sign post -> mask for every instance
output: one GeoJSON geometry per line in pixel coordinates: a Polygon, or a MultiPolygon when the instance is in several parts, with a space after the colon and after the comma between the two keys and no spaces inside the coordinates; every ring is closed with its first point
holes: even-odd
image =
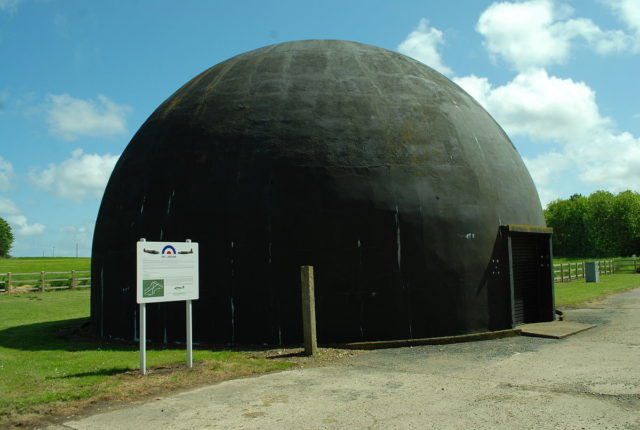
{"type": "Polygon", "coordinates": [[[146,303],[177,301],[186,301],[186,327],[187,365],[192,368],[192,300],[197,300],[199,296],[198,244],[188,239],[184,242],[147,242],[144,238],[137,242],[137,301],[139,305],[140,329],[139,337],[140,341],[140,374],[146,374],[146,303]]]}

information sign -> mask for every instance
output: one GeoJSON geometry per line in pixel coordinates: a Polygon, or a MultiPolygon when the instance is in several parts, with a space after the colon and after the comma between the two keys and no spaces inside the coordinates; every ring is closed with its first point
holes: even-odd
{"type": "Polygon", "coordinates": [[[155,242],[139,241],[137,245],[137,303],[144,303],[195,300],[199,299],[198,258],[198,243],[192,242],[155,242]]]}

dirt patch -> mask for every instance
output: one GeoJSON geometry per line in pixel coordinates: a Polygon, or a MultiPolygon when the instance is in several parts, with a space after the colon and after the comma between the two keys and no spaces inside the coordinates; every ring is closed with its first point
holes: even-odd
{"type": "Polygon", "coordinates": [[[174,365],[149,368],[147,375],[141,375],[138,370],[115,374],[95,387],[95,394],[88,398],[63,402],[57,402],[39,406],[23,412],[0,417],[0,428],[25,429],[35,429],[51,424],[55,424],[81,416],[86,416],[111,409],[119,408],[132,403],[141,403],[161,398],[167,395],[228,380],[254,376],[277,371],[344,363],[351,357],[364,353],[364,351],[349,350],[333,348],[320,348],[317,356],[306,356],[302,348],[278,348],[240,351],[246,355],[246,360],[239,362],[230,362],[210,360],[196,361],[191,369],[181,362],[174,365]]]}

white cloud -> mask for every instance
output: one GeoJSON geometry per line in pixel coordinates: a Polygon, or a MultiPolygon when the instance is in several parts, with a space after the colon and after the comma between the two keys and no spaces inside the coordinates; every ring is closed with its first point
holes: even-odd
{"type": "Polygon", "coordinates": [[[27,218],[23,215],[11,215],[7,216],[7,220],[12,226],[13,232],[19,235],[26,236],[30,236],[42,234],[45,230],[45,225],[38,223],[29,224],[27,218]]]}
{"type": "Polygon", "coordinates": [[[0,155],[0,191],[7,191],[10,187],[10,183],[14,172],[12,164],[6,160],[0,155]]]}
{"type": "Polygon", "coordinates": [[[80,137],[107,137],[127,132],[126,117],[131,108],[124,105],[118,105],[105,96],[97,95],[97,101],[78,99],[66,94],[48,95],[49,108],[47,114],[47,119],[50,134],[60,137],[66,140],[74,140],[80,137]]]}
{"type": "Polygon", "coordinates": [[[532,159],[522,157],[535,183],[540,186],[548,186],[557,178],[557,174],[571,166],[571,160],[566,155],[556,152],[549,152],[532,159]]]}
{"type": "Polygon", "coordinates": [[[606,0],[605,3],[609,5],[629,28],[635,32],[640,34],[640,0],[606,0]]]}
{"type": "Polygon", "coordinates": [[[14,202],[9,199],[2,197],[0,197],[0,214],[7,215],[15,215],[20,214],[20,212],[14,202]]]}
{"type": "Polygon", "coordinates": [[[585,163],[586,167],[581,170],[580,179],[587,183],[599,186],[603,186],[612,191],[622,191],[628,189],[634,189],[640,192],[640,139],[626,132],[618,134],[602,132],[593,138],[589,145],[581,147],[578,142],[573,142],[567,145],[567,152],[574,155],[576,161],[585,163]]]}
{"type": "Polygon", "coordinates": [[[58,229],[61,233],[66,234],[72,237],[75,242],[81,244],[86,245],[90,245],[93,235],[94,227],[94,223],[92,224],[87,224],[83,226],[66,225],[58,229]]]}
{"type": "Polygon", "coordinates": [[[45,169],[41,171],[34,170],[30,174],[32,181],[41,188],[48,190],[59,196],[79,201],[87,195],[97,197],[101,196],[112,171],[118,159],[118,156],[109,154],[102,155],[94,154],[84,154],[81,149],[77,149],[72,152],[72,157],[58,164],[51,164],[45,169]]]}
{"type": "Polygon", "coordinates": [[[574,40],[582,39],[598,53],[605,54],[634,49],[634,38],[620,30],[606,31],[601,29],[589,19],[583,18],[567,19],[574,11],[567,6],[559,6],[551,0],[531,0],[517,3],[504,2],[494,3],[482,13],[477,24],[476,30],[485,37],[484,46],[494,58],[501,58],[520,71],[563,63],[568,60],[574,40]]]}
{"type": "Polygon", "coordinates": [[[552,189],[557,189],[564,178],[562,174],[564,170],[571,169],[577,171],[579,180],[585,184],[614,191],[633,189],[640,191],[640,139],[629,133],[615,131],[615,125],[612,120],[600,114],[595,93],[586,83],[550,76],[543,70],[531,70],[519,74],[509,83],[494,88],[486,78],[471,76],[455,79],[457,83],[465,89],[491,113],[511,137],[524,136],[536,142],[548,143],[553,142],[559,149],[541,155],[536,158],[524,160],[538,188],[541,199],[545,204],[558,196],[552,189]]]}
{"type": "Polygon", "coordinates": [[[24,236],[35,235],[43,233],[45,229],[45,225],[38,223],[29,224],[27,218],[23,215],[14,202],[6,198],[0,197],[0,215],[2,215],[11,226],[13,233],[24,236]]]}
{"type": "Polygon", "coordinates": [[[444,37],[442,31],[428,25],[428,21],[423,17],[419,23],[417,28],[409,34],[405,40],[397,47],[398,51],[417,60],[422,62],[427,65],[444,74],[451,74],[452,70],[443,63],[438,47],[444,43],[444,37]]]}
{"type": "Polygon", "coordinates": [[[0,10],[6,10],[12,12],[14,12],[17,8],[18,4],[23,0],[0,0],[0,10]]]}
{"type": "Polygon", "coordinates": [[[471,76],[453,79],[490,112],[510,135],[524,135],[536,140],[548,140],[565,141],[589,138],[596,131],[611,126],[611,120],[600,115],[594,91],[584,83],[550,76],[543,70],[532,70],[517,75],[512,81],[503,86],[493,88],[487,79],[471,76]]]}

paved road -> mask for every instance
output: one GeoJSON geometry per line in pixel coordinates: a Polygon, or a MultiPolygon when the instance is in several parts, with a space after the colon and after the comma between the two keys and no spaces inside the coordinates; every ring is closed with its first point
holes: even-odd
{"type": "Polygon", "coordinates": [[[596,328],[562,340],[522,337],[449,345],[380,350],[360,355],[345,363],[328,367],[298,370],[227,382],[68,422],[50,429],[190,429],[449,429],[640,429],[640,288],[567,313],[571,321],[599,324],[596,328]]]}

